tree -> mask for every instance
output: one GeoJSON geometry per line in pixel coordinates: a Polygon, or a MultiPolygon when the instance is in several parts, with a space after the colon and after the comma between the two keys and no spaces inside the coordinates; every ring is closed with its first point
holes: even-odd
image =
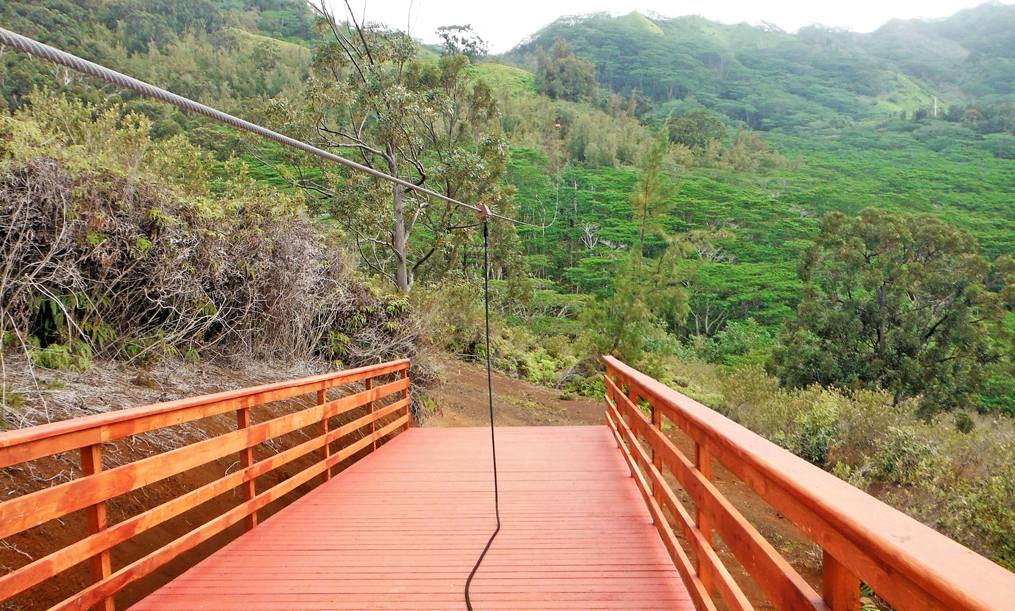
{"type": "Polygon", "coordinates": [[[1001,359],[1007,352],[1007,337],[1000,319],[1015,305],[1015,287],[1009,284],[1015,261],[1005,255],[991,263],[978,254],[975,240],[967,231],[953,228],[934,216],[896,216],[869,207],[856,219],[832,212],[823,219],[817,241],[805,251],[800,273],[807,286],[795,319],[785,325],[773,357],[774,368],[782,383],[799,388],[814,383],[851,388],[882,388],[894,392],[896,402],[922,396],[921,409],[926,416],[942,410],[968,406],[983,380],[983,366],[1001,359]]]}
{"type": "Polygon", "coordinates": [[[446,55],[452,55],[461,54],[466,56],[473,62],[487,55],[488,51],[488,44],[472,30],[472,26],[469,24],[464,26],[455,25],[438,27],[436,33],[443,41],[446,55]]]}
{"type": "Polygon", "coordinates": [[[699,109],[688,112],[682,117],[669,119],[666,124],[670,142],[676,144],[681,144],[693,150],[704,149],[710,142],[721,141],[726,134],[726,130],[724,124],[707,110],[699,109]]]}
{"type": "Polygon", "coordinates": [[[622,259],[613,280],[613,291],[607,298],[600,300],[590,299],[583,310],[582,320],[597,342],[600,350],[613,355],[630,364],[637,363],[652,340],[665,337],[666,332],[682,324],[687,315],[687,293],[682,283],[687,273],[680,265],[681,253],[679,244],[672,244],[656,259],[643,259],[640,244],[636,244],[634,249],[622,259]]]}
{"type": "MultiPolygon", "coordinates": [[[[280,129],[355,158],[358,162],[409,182],[473,204],[485,204],[501,212],[507,203],[499,179],[506,166],[507,146],[498,132],[497,109],[491,90],[482,81],[470,82],[464,71],[470,61],[462,54],[444,56],[434,63],[418,58],[418,45],[407,34],[374,24],[340,22],[325,2],[311,5],[320,17],[319,26],[332,39],[316,49],[312,76],[300,100],[274,99],[271,117],[280,129]]],[[[329,165],[320,165],[324,180],[311,180],[304,171],[290,177],[293,182],[315,196],[319,206],[355,237],[362,259],[369,268],[389,279],[401,293],[408,293],[423,264],[463,260],[456,253],[470,241],[474,220],[459,206],[425,197],[412,190],[329,165]]]]}
{"type": "Polygon", "coordinates": [[[599,98],[595,77],[595,67],[590,61],[576,57],[573,48],[565,39],[557,37],[551,49],[551,55],[547,55],[541,47],[537,47],[537,82],[539,91],[554,99],[563,99],[577,102],[599,98]]]}
{"type": "Polygon", "coordinates": [[[643,164],[642,171],[631,199],[631,203],[635,221],[639,228],[639,244],[643,246],[645,242],[645,235],[647,230],[659,231],[657,221],[668,212],[669,199],[673,194],[673,189],[663,173],[663,162],[668,149],[668,143],[664,134],[657,138],[643,164]]]}
{"type": "Polygon", "coordinates": [[[662,336],[682,325],[688,314],[688,297],[684,284],[688,270],[682,263],[686,242],[684,235],[673,237],[667,235],[657,221],[666,214],[673,189],[663,172],[662,166],[668,147],[664,133],[656,141],[645,161],[631,200],[633,219],[638,227],[638,237],[631,250],[619,263],[610,295],[601,301],[590,301],[585,310],[585,324],[598,339],[601,349],[629,363],[635,363],[640,359],[645,345],[656,336],[662,336]],[[655,234],[665,244],[657,259],[644,256],[645,237],[648,232],[655,234]]]}

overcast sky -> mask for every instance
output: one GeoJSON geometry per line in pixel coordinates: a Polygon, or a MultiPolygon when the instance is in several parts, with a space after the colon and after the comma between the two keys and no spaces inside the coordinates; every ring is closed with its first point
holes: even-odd
{"type": "MultiPolygon", "coordinates": [[[[848,28],[860,32],[872,31],[891,18],[939,18],[948,16],[962,9],[978,5],[983,0],[858,0],[831,2],[826,1],[780,0],[765,2],[750,0],[667,1],[659,0],[531,0],[366,0],[365,7],[367,20],[384,22],[391,27],[405,30],[410,23],[412,35],[426,42],[436,42],[434,32],[438,26],[470,24],[490,44],[492,53],[502,53],[512,48],[524,38],[561,16],[602,11],[625,14],[634,10],[644,13],[653,12],[666,16],[698,15],[724,23],[769,21],[790,32],[812,23],[848,28]]],[[[364,8],[364,0],[349,0],[359,18],[364,8]]],[[[342,0],[330,0],[338,8],[342,0]]]]}

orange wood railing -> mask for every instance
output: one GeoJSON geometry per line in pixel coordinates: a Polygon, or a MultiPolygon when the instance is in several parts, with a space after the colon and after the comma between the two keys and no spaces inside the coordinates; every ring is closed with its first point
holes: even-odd
{"type": "Polygon", "coordinates": [[[333,467],[363,450],[376,447],[377,441],[409,426],[408,361],[404,360],[285,382],[152,405],[59,422],[0,434],[0,469],[72,451],[81,451],[81,476],[70,481],[0,502],[0,540],[79,511],[85,512],[86,537],[0,577],[0,601],[4,601],[85,561],[90,562],[91,584],[52,609],[114,609],[113,596],[127,586],[243,519],[248,530],[257,526],[257,511],[319,475],[328,480],[333,467]],[[236,412],[238,428],[234,431],[105,470],[102,466],[102,444],[229,412],[236,412]],[[203,465],[239,454],[239,467],[206,484],[113,525],[106,520],[106,501],[203,465]],[[113,571],[110,549],[237,487],[243,492],[241,503],[141,558],[113,571]],[[254,424],[251,418],[251,408],[316,392],[316,405],[254,424]],[[255,462],[254,448],[300,430],[310,439],[255,462]],[[311,464],[261,491],[254,480],[306,455],[311,464]],[[363,381],[366,389],[328,402],[325,392],[330,388],[363,381]],[[359,408],[366,414],[330,430],[329,419],[359,408]],[[342,438],[362,429],[366,430],[355,442],[332,451],[342,438]],[[375,386],[375,376],[393,380],[375,386]],[[316,436],[305,434],[308,427],[316,436]]]}
{"type": "Polygon", "coordinates": [[[682,576],[699,611],[716,610],[715,591],[729,610],[740,611],[754,608],[717,553],[712,537],[715,532],[777,610],[812,610],[855,611],[860,608],[860,581],[899,611],[1015,609],[1015,575],[959,544],[711,410],[613,358],[605,356],[608,422],[645,500],[662,539],[682,576]],[[718,490],[711,481],[713,457],[823,549],[822,594],[818,594],[718,490]],[[664,425],[684,432],[694,443],[694,460],[684,455],[664,433],[664,425]],[[673,478],[693,504],[693,515],[666,481],[673,478]],[[689,546],[686,551],[666,518],[670,515],[689,546]],[[647,416],[638,406],[640,398],[652,408],[647,416]]]}

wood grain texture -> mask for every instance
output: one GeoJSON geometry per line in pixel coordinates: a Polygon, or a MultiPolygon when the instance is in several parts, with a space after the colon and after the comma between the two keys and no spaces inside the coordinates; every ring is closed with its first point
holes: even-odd
{"type": "Polygon", "coordinates": [[[850,573],[843,565],[826,551],[823,554],[822,574],[823,580],[823,597],[832,611],[860,611],[860,582],[858,578],[850,573]]]}
{"type": "MultiPolygon", "coordinates": [[[[106,530],[108,525],[107,518],[106,503],[103,501],[84,509],[87,533],[89,536],[96,535],[106,530]]],[[[95,474],[102,471],[103,466],[102,461],[101,446],[96,444],[81,449],[81,464],[82,474],[86,476],[95,474]]],[[[99,552],[89,558],[91,582],[98,583],[111,575],[111,558],[108,549],[99,552]]],[[[94,607],[95,611],[115,611],[115,603],[113,597],[107,597],[94,607]]]]}
{"type": "Polygon", "coordinates": [[[635,481],[645,497],[648,508],[665,547],[685,584],[689,584],[688,592],[697,611],[716,611],[716,606],[692,563],[679,543],[665,519],[660,506],[656,501],[645,494],[646,484],[642,475],[636,466],[636,460],[630,452],[624,449],[625,437],[620,431],[626,428],[622,418],[616,410],[616,405],[610,403],[607,413],[607,423],[613,434],[616,442],[620,448],[635,481]]]}
{"type": "MultiPolygon", "coordinates": [[[[209,539],[252,513],[287,494],[341,461],[370,446],[374,437],[379,438],[394,432],[404,425],[404,419],[400,418],[372,435],[363,438],[331,456],[327,462],[319,462],[234,508],[163,547],[115,572],[108,578],[83,590],[75,596],[53,607],[49,611],[79,611],[87,608],[104,598],[114,594],[130,583],[147,575],[176,557],[209,539]]],[[[248,536],[258,533],[261,529],[247,533],[248,536]]]]}
{"type": "Polygon", "coordinates": [[[707,530],[699,519],[692,521],[670,490],[668,507],[690,532],[687,536],[700,560],[712,560],[697,566],[707,587],[717,585],[730,607],[743,604],[732,599],[744,600],[736,588],[730,588],[731,579],[725,569],[719,570],[719,560],[712,548],[712,527],[717,528],[722,539],[778,610],[826,609],[822,599],[778,552],[718,491],[710,482],[711,469],[706,473],[699,470],[696,465],[711,465],[700,452],[696,457],[696,462],[692,464],[664,435],[650,425],[650,421],[623,396],[609,379],[607,385],[632,425],[656,452],[695,505],[697,516],[708,515],[707,530]],[[714,582],[713,577],[723,578],[722,574],[726,574],[725,583],[714,582]]]}
{"type": "MultiPolygon", "coordinates": [[[[0,538],[79,509],[84,511],[87,537],[0,577],[0,602],[33,587],[85,560],[90,564],[92,585],[55,608],[80,610],[90,606],[107,611],[113,611],[113,596],[126,584],[141,577],[243,518],[251,531],[256,525],[257,510],[319,474],[325,477],[334,466],[367,448],[376,447],[378,439],[403,429],[409,418],[404,417],[355,440],[332,456],[327,447],[379,418],[407,408],[409,401],[403,398],[333,431],[327,429],[327,419],[399,392],[404,397],[409,383],[405,375],[407,361],[398,362],[252,389],[212,395],[175,402],[185,408],[166,411],[157,406],[122,411],[143,421],[120,420],[117,425],[145,427],[161,417],[181,418],[213,405],[220,407],[233,400],[256,401],[308,385],[329,387],[337,380],[361,379],[375,373],[402,373],[399,379],[375,389],[370,382],[365,390],[327,403],[324,388],[316,390],[318,405],[258,424],[252,423],[249,406],[236,409],[238,431],[103,471],[100,443],[81,447],[81,478],[0,503],[0,538]],[[152,509],[111,526],[107,525],[105,500],[231,453],[238,452],[240,469],[152,509]],[[113,574],[109,549],[238,486],[243,489],[245,503],[113,574]],[[251,449],[254,445],[312,424],[320,426],[321,435],[255,463],[251,449]],[[255,478],[316,450],[321,461],[259,495],[254,487],[255,478]]],[[[58,437],[66,442],[68,432],[88,430],[95,418],[85,418],[19,431],[12,448],[34,453],[54,440],[43,433],[56,430],[58,437]]]]}
{"type": "Polygon", "coordinates": [[[10,535],[180,473],[309,425],[319,422],[322,418],[337,415],[406,388],[409,382],[406,378],[379,387],[347,396],[331,402],[237,430],[211,439],[173,450],[20,497],[0,504],[0,538],[10,535]]]}
{"type": "Polygon", "coordinates": [[[661,411],[663,416],[680,429],[754,491],[896,609],[907,611],[942,609],[988,611],[1015,609],[1015,575],[954,541],[773,444],[727,418],[609,356],[604,356],[609,375],[616,374],[619,383],[636,386],[637,394],[661,411]]]}
{"type": "MultiPolygon", "coordinates": [[[[665,482],[660,471],[650,461],[643,447],[634,443],[635,437],[631,428],[622,420],[616,404],[607,399],[608,411],[612,423],[620,423],[618,441],[624,441],[627,445],[626,455],[632,456],[628,463],[637,461],[648,475],[654,489],[660,492],[664,502],[656,504],[669,510],[698,557],[696,568],[688,564],[686,573],[698,581],[691,592],[700,591],[701,604],[695,596],[697,609],[705,609],[712,604],[712,585],[716,585],[727,607],[732,611],[753,611],[753,607],[720,559],[710,543],[705,542],[704,536],[670,487],[665,482]]],[[[633,407],[629,402],[626,411],[630,412],[633,407]]],[[[678,567],[681,559],[673,558],[678,567]]],[[[661,536],[666,540],[666,535],[661,532],[661,536]]],[[[684,576],[685,584],[690,579],[684,576]]]]}
{"type": "MultiPolygon", "coordinates": [[[[202,609],[463,610],[464,581],[494,527],[492,479],[488,429],[412,429],[394,439],[133,607],[137,611],[202,609]]],[[[500,471],[502,529],[472,584],[472,599],[476,610],[603,609],[692,611],[693,606],[608,427],[498,428],[498,464],[500,471]]],[[[383,428],[405,426],[404,416],[383,428]]]]}
{"type": "Polygon", "coordinates": [[[400,360],[387,363],[352,369],[306,378],[167,402],[79,418],[8,432],[0,433],[0,468],[27,461],[202,418],[263,404],[359,381],[375,376],[407,370],[409,360],[400,360]]]}

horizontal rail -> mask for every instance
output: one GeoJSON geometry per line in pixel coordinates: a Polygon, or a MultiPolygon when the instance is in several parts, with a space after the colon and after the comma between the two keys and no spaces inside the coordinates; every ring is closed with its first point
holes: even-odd
{"type": "MultiPolygon", "coordinates": [[[[861,581],[899,611],[941,609],[986,611],[1015,608],[1015,575],[926,526],[614,358],[606,355],[607,409],[610,424],[633,470],[649,474],[642,494],[660,498],[684,531],[699,563],[693,578],[716,585],[731,610],[741,604],[728,598],[736,595],[715,565],[716,559],[701,542],[710,542],[713,527],[777,610],[817,609],[858,610],[861,581]],[[742,515],[715,489],[710,480],[709,456],[717,460],[824,549],[824,589],[820,597],[742,515]],[[705,462],[690,462],[662,432],[662,417],[689,436],[705,462]],[[660,466],[664,466],[686,492],[699,516],[694,524],[663,477],[660,466]],[[639,397],[651,407],[651,420],[636,406],[639,397]],[[652,450],[651,461],[642,441],[652,450]]],[[[695,600],[698,610],[712,608],[695,600]]]]}
{"type": "MultiPolygon", "coordinates": [[[[617,442],[636,482],[638,488],[646,502],[661,538],[666,548],[686,585],[696,608],[702,611],[715,611],[716,607],[706,586],[683,549],[665,518],[659,505],[653,497],[651,487],[645,480],[638,466],[638,461],[625,446],[625,438],[631,439],[630,431],[616,410],[616,406],[608,400],[607,423],[617,442]],[[624,435],[620,434],[620,429],[624,429],[624,435]]],[[[630,447],[637,448],[636,444],[630,447]]]]}
{"type": "Polygon", "coordinates": [[[360,381],[376,376],[399,371],[408,367],[408,359],[378,365],[358,368],[306,378],[292,382],[282,382],[116,411],[17,430],[0,434],[0,468],[137,434],[235,410],[264,404],[360,381]]]}
{"type": "Polygon", "coordinates": [[[0,435],[0,456],[41,458],[74,449],[82,449],[82,477],[0,503],[0,539],[83,509],[88,523],[88,536],[0,577],[0,601],[7,600],[56,576],[73,566],[89,560],[92,568],[92,584],[53,609],[113,608],[113,596],[121,589],[238,522],[246,521],[248,530],[256,525],[257,511],[320,475],[329,478],[331,468],[361,451],[376,448],[377,441],[409,426],[408,359],[298,380],[221,393],[50,424],[0,435]],[[101,451],[96,439],[107,441],[219,414],[236,410],[239,429],[107,470],[101,469],[101,451]],[[105,523],[105,505],[108,500],[237,453],[242,467],[180,496],[110,526],[105,523]],[[238,487],[244,491],[244,502],[114,573],[109,562],[110,549],[238,487]],[[316,392],[316,405],[255,424],[251,423],[250,407],[316,392]],[[318,434],[306,441],[254,462],[252,449],[268,441],[316,425],[318,434]],[[307,455],[316,461],[287,479],[258,493],[254,480],[307,455]],[[327,402],[325,390],[362,380],[366,389],[327,402]],[[369,412],[329,430],[329,419],[361,407],[369,412]],[[360,430],[360,438],[331,454],[331,445],[360,430]],[[373,377],[396,374],[395,380],[375,385],[373,377]]]}

